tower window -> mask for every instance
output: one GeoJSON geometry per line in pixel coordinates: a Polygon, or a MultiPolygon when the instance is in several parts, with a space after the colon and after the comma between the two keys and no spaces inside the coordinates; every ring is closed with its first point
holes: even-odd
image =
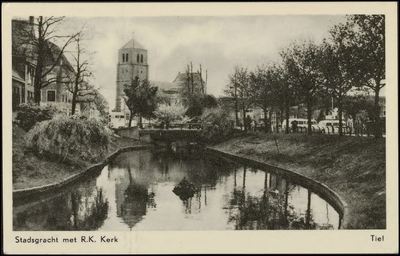
{"type": "Polygon", "coordinates": [[[125,59],[126,62],[128,62],[128,54],[126,54],[125,59]]]}
{"type": "Polygon", "coordinates": [[[141,54],[141,63],[143,63],[143,54],[141,54]]]}
{"type": "Polygon", "coordinates": [[[137,61],[139,64],[139,54],[137,54],[137,61]]]}
{"type": "Polygon", "coordinates": [[[125,62],[125,54],[122,54],[122,62],[125,62]]]}

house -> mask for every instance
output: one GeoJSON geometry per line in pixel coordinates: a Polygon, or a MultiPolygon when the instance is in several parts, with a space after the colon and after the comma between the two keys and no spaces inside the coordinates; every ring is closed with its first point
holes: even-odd
{"type": "MultiPolygon", "coordinates": [[[[37,53],[33,50],[35,41],[37,40],[34,23],[35,19],[31,15],[28,20],[24,20],[16,19],[12,20],[12,88],[13,110],[17,106],[21,104],[33,102],[34,96],[34,81],[36,76],[35,72],[38,58],[37,53]]],[[[55,66],[42,80],[46,86],[41,89],[40,100],[40,105],[45,106],[50,105],[69,115],[71,111],[71,105],[72,93],[66,89],[71,85],[64,79],[75,72],[65,55],[61,53],[61,49],[54,43],[48,42],[45,47],[44,62],[44,72],[48,71],[55,63],[55,66]]],[[[79,105],[76,112],[79,113],[79,105]]]]}

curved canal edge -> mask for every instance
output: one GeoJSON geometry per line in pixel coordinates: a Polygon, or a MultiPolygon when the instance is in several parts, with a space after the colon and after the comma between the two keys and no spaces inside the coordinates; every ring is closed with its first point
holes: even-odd
{"type": "Polygon", "coordinates": [[[206,147],[207,151],[222,157],[233,160],[241,160],[239,161],[255,168],[263,169],[268,168],[268,171],[274,172],[295,181],[299,184],[311,189],[315,193],[322,197],[324,199],[339,213],[340,221],[339,225],[339,229],[346,229],[348,225],[348,206],[344,200],[334,191],[326,185],[320,182],[307,177],[292,170],[289,170],[278,167],[265,162],[260,161],[236,154],[228,152],[215,149],[210,147],[206,147]]]}
{"type": "Polygon", "coordinates": [[[29,199],[33,197],[38,197],[55,191],[71,185],[74,181],[97,174],[111,161],[117,157],[120,153],[131,151],[151,148],[155,147],[152,145],[139,145],[135,146],[131,146],[120,148],[115,151],[106,157],[104,161],[100,163],[92,165],[83,171],[79,173],[73,175],[61,181],[50,184],[37,187],[22,189],[13,190],[13,200],[25,200],[29,199]]]}

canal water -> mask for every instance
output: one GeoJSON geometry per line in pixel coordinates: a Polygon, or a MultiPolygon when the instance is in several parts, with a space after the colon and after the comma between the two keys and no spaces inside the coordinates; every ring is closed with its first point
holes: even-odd
{"type": "Polygon", "coordinates": [[[179,150],[172,152],[153,149],[128,152],[121,154],[111,163],[103,168],[99,175],[81,182],[61,192],[42,199],[21,204],[14,203],[13,212],[13,230],[35,230],[39,231],[54,230],[100,230],[104,231],[157,230],[271,230],[298,229],[337,229],[339,225],[339,215],[332,206],[308,189],[298,185],[293,181],[287,180],[272,172],[252,168],[243,164],[222,158],[200,150],[179,150]],[[189,198],[181,198],[173,192],[174,187],[184,179],[193,184],[195,189],[193,196],[189,198]]]}

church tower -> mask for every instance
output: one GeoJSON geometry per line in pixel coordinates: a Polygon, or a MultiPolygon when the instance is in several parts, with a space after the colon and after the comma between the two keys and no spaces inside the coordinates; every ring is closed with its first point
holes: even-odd
{"type": "Polygon", "coordinates": [[[149,78],[149,69],[147,51],[142,45],[133,38],[120,49],[118,51],[118,56],[116,90],[116,110],[117,112],[121,111],[121,104],[125,84],[130,84],[132,80],[138,77],[140,81],[142,81],[149,78]]]}

